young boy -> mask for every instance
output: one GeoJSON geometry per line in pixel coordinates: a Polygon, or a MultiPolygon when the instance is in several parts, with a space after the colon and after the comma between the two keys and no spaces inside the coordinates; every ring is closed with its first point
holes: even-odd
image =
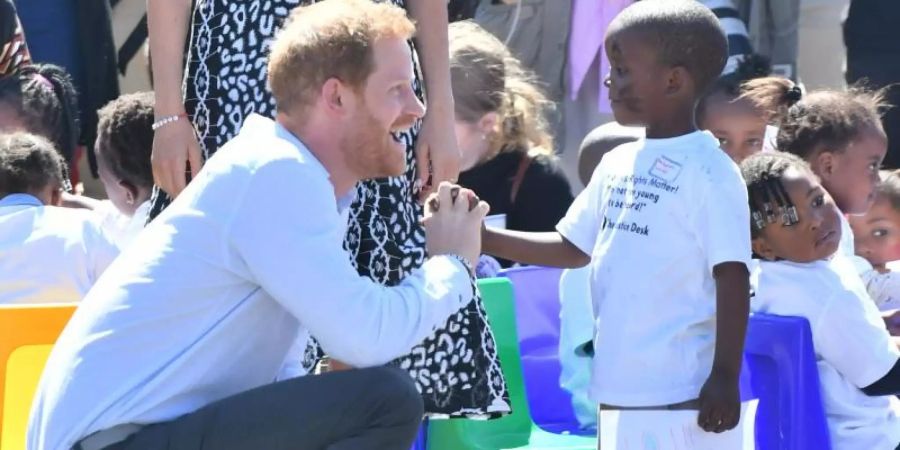
{"type": "Polygon", "coordinates": [[[152,127],[154,120],[154,97],[152,91],[121,95],[99,110],[96,149],[99,176],[109,199],[98,208],[104,229],[124,251],[145,225],[150,206],[150,200],[153,184],[151,161],[152,146],[154,133],[152,127]]]}
{"type": "Polygon", "coordinates": [[[719,148],[715,137],[696,129],[693,105],[724,69],[727,43],[715,16],[701,4],[687,1],[645,0],[628,7],[610,24],[604,44],[612,66],[607,83],[615,119],[624,126],[644,126],[647,137],[618,147],[603,158],[586,188],[575,201],[555,233],[521,233],[487,228],[482,242],[486,253],[530,264],[576,267],[592,263],[591,286],[595,323],[593,375],[590,395],[604,409],[699,409],[698,426],[709,432],[722,432],[736,427],[740,414],[738,382],[749,306],[748,264],[751,256],[747,194],[737,166],[719,148]]]}
{"type": "Polygon", "coordinates": [[[115,246],[103,233],[89,211],[61,208],[65,162],[46,139],[26,133],[0,135],[0,304],[68,303],[79,302],[118,253],[115,246]]]}

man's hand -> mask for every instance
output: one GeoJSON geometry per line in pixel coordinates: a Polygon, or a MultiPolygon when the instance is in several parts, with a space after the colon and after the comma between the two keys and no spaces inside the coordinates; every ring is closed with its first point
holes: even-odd
{"type": "Polygon", "coordinates": [[[426,201],[424,224],[426,232],[426,248],[429,255],[456,254],[469,260],[472,264],[476,263],[481,252],[481,225],[489,210],[488,203],[479,200],[471,190],[461,188],[445,181],[439,185],[437,192],[426,201]]]}
{"type": "Polygon", "coordinates": [[[741,409],[738,376],[722,373],[714,370],[702,388],[699,397],[700,409],[698,417],[698,424],[704,431],[720,433],[734,428],[739,423],[741,409]]]}
{"type": "Polygon", "coordinates": [[[190,174],[192,179],[196,177],[203,163],[199,144],[192,123],[186,118],[181,118],[176,121],[162,126],[155,132],[151,158],[154,181],[161,189],[174,198],[187,186],[186,175],[190,174]],[[188,162],[190,166],[190,172],[188,172],[188,162]]]}

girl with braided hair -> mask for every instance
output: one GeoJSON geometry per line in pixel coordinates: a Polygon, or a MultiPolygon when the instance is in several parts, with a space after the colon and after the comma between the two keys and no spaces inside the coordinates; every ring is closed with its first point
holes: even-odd
{"type": "Polygon", "coordinates": [[[841,212],[809,165],[797,156],[780,152],[766,152],[749,157],[741,166],[747,189],[751,214],[752,249],[759,265],[754,269],[755,293],[750,305],[754,311],[780,315],[805,317],[810,323],[828,428],[833,449],[900,449],[900,404],[894,396],[900,392],[900,353],[859,277],[846,267],[847,259],[837,256],[841,238],[841,212]]]}
{"type": "Polygon", "coordinates": [[[49,140],[66,162],[66,176],[64,187],[67,192],[72,192],[72,185],[69,174],[75,162],[75,154],[79,136],[79,122],[76,91],[70,77],[61,67],[47,64],[24,65],[11,74],[0,79],[0,132],[25,131],[42,136],[49,140]]]}

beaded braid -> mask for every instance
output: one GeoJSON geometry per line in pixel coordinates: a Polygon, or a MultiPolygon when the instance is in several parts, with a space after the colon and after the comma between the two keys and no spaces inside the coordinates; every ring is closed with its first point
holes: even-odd
{"type": "MultiPolygon", "coordinates": [[[[0,80],[0,105],[9,108],[20,117],[28,131],[45,137],[52,143],[68,165],[73,163],[78,140],[79,122],[76,91],[69,75],[60,67],[48,64],[25,65],[14,73],[0,80]]],[[[71,184],[68,178],[68,167],[66,167],[65,189],[71,192],[71,184]]]]}
{"type": "Polygon", "coordinates": [[[740,164],[748,191],[749,205],[751,213],[751,228],[753,237],[757,237],[764,228],[780,219],[784,226],[793,226],[799,222],[798,212],[781,180],[784,173],[787,169],[792,168],[812,172],[807,163],[795,155],[778,152],[756,154],[740,164]]]}

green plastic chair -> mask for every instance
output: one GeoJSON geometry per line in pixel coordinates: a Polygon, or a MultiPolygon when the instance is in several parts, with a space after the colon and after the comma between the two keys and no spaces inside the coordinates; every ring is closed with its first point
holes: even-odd
{"type": "Polygon", "coordinates": [[[526,397],[516,330],[514,295],[511,282],[504,278],[479,280],[479,287],[496,343],[501,366],[507,382],[513,413],[502,418],[486,421],[459,419],[429,421],[427,442],[429,450],[485,450],[518,449],[543,450],[557,449],[578,450],[596,450],[597,442],[595,437],[555,434],[542,430],[532,421],[526,397]]]}

